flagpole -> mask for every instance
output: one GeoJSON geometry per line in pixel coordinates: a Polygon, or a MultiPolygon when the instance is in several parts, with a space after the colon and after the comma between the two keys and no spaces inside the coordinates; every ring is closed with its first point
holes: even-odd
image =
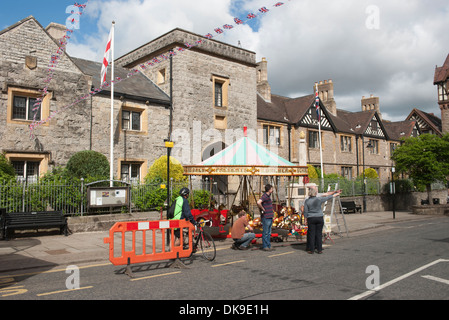
{"type": "Polygon", "coordinates": [[[110,123],[110,186],[112,189],[113,185],[114,165],[114,146],[113,142],[114,132],[114,79],[114,52],[115,40],[114,42],[115,34],[115,21],[112,22],[112,27],[111,31],[112,35],[111,48],[111,100],[110,123]]]}
{"type": "MultiPolygon", "coordinates": [[[[322,184],[324,180],[323,163],[322,148],[321,129],[321,112],[319,109],[318,105],[317,104],[318,119],[319,135],[319,139],[320,157],[321,172],[321,176],[322,184]]],[[[318,83],[316,83],[316,94],[317,100],[319,96],[318,89],[318,83]]],[[[316,102],[319,104],[319,101],[316,102]]],[[[322,187],[324,188],[324,184],[322,187]]]]}

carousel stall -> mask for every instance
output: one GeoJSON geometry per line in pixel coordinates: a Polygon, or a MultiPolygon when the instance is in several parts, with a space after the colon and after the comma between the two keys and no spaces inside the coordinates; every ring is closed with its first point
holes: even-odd
{"type": "Polygon", "coordinates": [[[233,193],[233,197],[229,197],[227,203],[227,210],[214,210],[216,214],[222,217],[226,211],[226,219],[213,219],[213,221],[221,220],[220,230],[222,234],[228,232],[224,227],[229,221],[231,226],[234,216],[243,209],[250,217],[250,224],[256,229],[261,228],[259,215],[260,214],[255,204],[262,193],[262,183],[264,179],[274,186],[274,191],[272,197],[275,210],[275,217],[273,221],[273,228],[281,228],[287,230],[298,230],[298,234],[304,233],[298,212],[300,208],[291,208],[291,188],[287,188],[287,193],[280,200],[276,180],[279,176],[288,180],[288,186],[294,177],[304,177],[308,175],[307,167],[297,166],[264,147],[248,137],[244,129],[244,137],[210,158],[197,165],[184,166],[184,174],[188,176],[207,176],[212,180],[218,176],[233,176],[236,181],[237,191],[233,193]]]}

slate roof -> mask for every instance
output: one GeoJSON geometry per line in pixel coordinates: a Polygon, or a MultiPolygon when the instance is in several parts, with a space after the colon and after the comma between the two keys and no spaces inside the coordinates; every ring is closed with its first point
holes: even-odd
{"type": "MultiPolygon", "coordinates": [[[[409,120],[396,122],[382,121],[374,110],[355,112],[350,112],[345,110],[337,109],[337,115],[333,115],[325,109],[323,111],[335,132],[348,134],[363,135],[368,127],[373,117],[376,117],[388,140],[395,140],[399,141],[404,135],[410,137],[416,122],[409,120]]],[[[272,94],[271,102],[266,101],[258,94],[257,100],[258,116],[259,120],[271,121],[290,125],[299,126],[300,122],[307,112],[315,103],[315,95],[313,94],[296,98],[290,98],[272,94]]]]}
{"type": "Polygon", "coordinates": [[[438,133],[441,137],[442,135],[442,120],[433,114],[427,113],[421,110],[415,108],[412,111],[406,119],[409,120],[414,116],[419,118],[427,124],[433,131],[438,133]]]}
{"type": "Polygon", "coordinates": [[[449,55],[448,55],[445,62],[442,67],[436,67],[435,72],[434,81],[434,85],[436,85],[438,83],[446,81],[449,77],[449,55]]]}
{"type": "MultiPolygon", "coordinates": [[[[115,84],[114,89],[114,94],[117,95],[124,96],[131,99],[144,100],[169,107],[170,101],[170,97],[166,94],[147,77],[140,72],[127,79],[127,76],[130,71],[127,69],[115,66],[114,71],[114,76],[119,77],[124,80],[115,84]]],[[[92,77],[94,88],[100,88],[101,63],[72,57],[72,59],[76,65],[80,68],[83,73],[92,77]]],[[[110,88],[106,88],[101,92],[104,94],[110,94],[110,88]]],[[[109,72],[108,77],[111,71],[109,68],[109,72]]]]}

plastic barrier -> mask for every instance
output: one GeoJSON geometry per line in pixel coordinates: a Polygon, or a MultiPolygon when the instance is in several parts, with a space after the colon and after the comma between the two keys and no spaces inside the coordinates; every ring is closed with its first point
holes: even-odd
{"type": "Polygon", "coordinates": [[[176,259],[189,257],[192,253],[193,244],[191,236],[185,243],[186,250],[183,246],[184,241],[183,236],[183,231],[188,228],[190,236],[194,230],[194,226],[189,221],[183,220],[164,220],[160,221],[119,222],[109,230],[109,238],[104,238],[104,243],[109,245],[109,259],[113,265],[129,265],[133,263],[140,263],[176,259]],[[174,229],[181,229],[180,236],[180,245],[176,246],[174,244],[175,240],[174,229]],[[170,245],[166,245],[166,237],[168,233],[170,236],[170,245]]]}

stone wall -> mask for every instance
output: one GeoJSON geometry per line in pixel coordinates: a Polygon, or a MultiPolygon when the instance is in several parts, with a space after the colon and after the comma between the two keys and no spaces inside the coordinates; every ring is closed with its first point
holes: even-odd
{"type": "MultiPolygon", "coordinates": [[[[41,166],[40,174],[53,166],[65,166],[72,155],[77,152],[90,149],[103,153],[109,160],[110,148],[110,96],[101,93],[82,101],[71,107],[66,107],[91,90],[92,78],[84,74],[67,55],[62,54],[57,66],[53,71],[52,79],[47,85],[45,81],[49,75],[48,66],[52,55],[56,54],[59,46],[40,25],[34,18],[28,18],[20,23],[0,33],[0,86],[2,90],[0,96],[0,149],[16,156],[35,153],[48,154],[46,166],[41,166]],[[31,93],[36,97],[40,97],[40,90],[47,86],[50,93],[48,100],[47,114],[41,118],[46,119],[51,112],[60,112],[53,116],[51,120],[39,126],[33,131],[36,139],[30,139],[30,120],[17,121],[8,113],[11,108],[13,95],[10,91],[31,93]],[[35,64],[30,67],[26,65],[26,57],[31,57],[35,64]]],[[[168,135],[168,111],[163,107],[140,101],[124,100],[116,96],[114,104],[114,176],[119,177],[120,170],[119,161],[138,161],[146,165],[141,176],[157,158],[165,154],[164,140],[168,135]],[[146,121],[142,123],[142,132],[125,131],[121,129],[121,111],[125,107],[144,111],[146,121]]]]}
{"type": "Polygon", "coordinates": [[[257,131],[256,68],[255,53],[215,41],[207,41],[195,48],[179,52],[180,45],[189,42],[193,43],[202,37],[182,30],[176,29],[169,33],[120,58],[117,63],[130,68],[138,68],[165,92],[169,95],[170,72],[169,59],[142,69],[139,65],[171,50],[177,53],[173,59],[173,140],[176,144],[171,154],[184,164],[196,164],[202,161],[202,154],[207,147],[218,141],[223,141],[228,145],[240,137],[233,130],[239,130],[241,137],[245,126],[252,130],[257,131]],[[227,105],[223,107],[214,107],[214,78],[223,79],[227,84],[227,105]],[[158,72],[165,72],[165,82],[158,84],[158,72]],[[217,125],[216,117],[225,118],[223,125],[217,125]],[[228,137],[228,131],[232,131],[228,137]]]}
{"type": "MultiPolygon", "coordinates": [[[[413,206],[420,206],[423,199],[427,199],[427,192],[413,192],[411,193],[396,194],[395,199],[395,210],[400,211],[413,211],[413,206]]],[[[393,196],[389,194],[382,194],[380,195],[366,195],[367,212],[388,211],[393,211],[393,196]]],[[[447,200],[447,190],[434,190],[431,197],[439,199],[440,204],[446,204],[447,200]]],[[[348,201],[354,200],[358,205],[363,205],[363,196],[359,196],[355,197],[346,197],[341,200],[348,201]]]]}

